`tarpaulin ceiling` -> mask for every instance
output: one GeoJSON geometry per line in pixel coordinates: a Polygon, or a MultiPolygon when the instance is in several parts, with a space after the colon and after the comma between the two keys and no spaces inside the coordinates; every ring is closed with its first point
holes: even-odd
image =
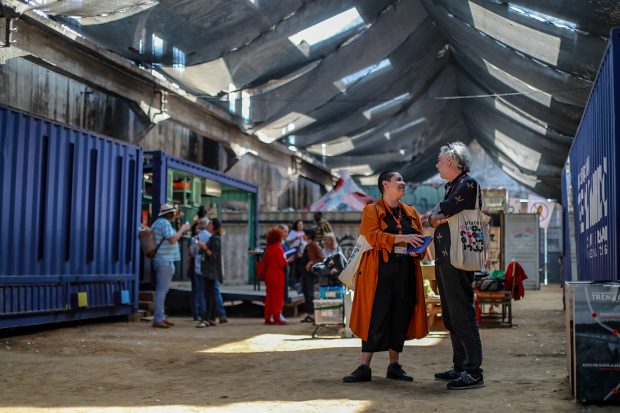
{"type": "Polygon", "coordinates": [[[561,171],[605,47],[609,29],[620,21],[620,5],[614,0],[571,1],[497,0],[209,0],[162,0],[66,1],[28,2],[87,37],[129,59],[156,70],[196,94],[226,108],[238,118],[239,126],[266,142],[279,142],[317,157],[333,170],[348,167],[352,174],[373,175],[384,168],[397,168],[411,182],[421,181],[434,174],[437,151],[442,144],[458,138],[467,142],[475,138],[506,173],[545,197],[559,198],[561,171]]]}

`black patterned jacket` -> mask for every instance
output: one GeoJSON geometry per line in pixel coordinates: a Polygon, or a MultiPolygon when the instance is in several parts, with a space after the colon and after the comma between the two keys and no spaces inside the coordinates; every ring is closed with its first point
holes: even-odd
{"type": "MultiPolygon", "coordinates": [[[[466,209],[475,209],[476,194],[478,190],[479,186],[478,182],[466,173],[464,172],[445,185],[446,190],[444,199],[437,207],[435,212],[443,214],[446,218],[454,215],[466,209]]],[[[449,223],[445,223],[436,228],[434,242],[435,244],[436,264],[450,262],[450,255],[449,257],[451,243],[449,223]]],[[[479,196],[479,206],[482,206],[482,200],[479,196]]]]}

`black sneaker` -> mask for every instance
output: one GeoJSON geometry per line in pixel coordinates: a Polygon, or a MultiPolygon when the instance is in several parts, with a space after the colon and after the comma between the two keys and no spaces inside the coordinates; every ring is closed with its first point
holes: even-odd
{"type": "Polygon", "coordinates": [[[451,381],[455,380],[459,378],[461,374],[462,373],[453,367],[448,370],[444,372],[435,373],[434,376],[436,380],[447,381],[451,381]]]}
{"type": "Polygon", "coordinates": [[[409,375],[403,370],[401,365],[397,362],[393,362],[388,365],[386,377],[390,379],[405,381],[413,381],[413,377],[409,375]]]}
{"type": "Polygon", "coordinates": [[[313,317],[309,315],[307,315],[304,319],[300,320],[300,322],[305,323],[314,323],[314,321],[315,321],[313,317]]]}
{"type": "Polygon", "coordinates": [[[463,371],[458,379],[452,381],[447,384],[448,389],[456,390],[477,388],[484,387],[484,383],[482,374],[477,375],[473,375],[465,371],[463,371]]]}
{"type": "Polygon", "coordinates": [[[371,369],[368,365],[362,364],[353,372],[347,376],[343,377],[343,382],[347,383],[366,382],[371,381],[372,376],[371,369]]]}

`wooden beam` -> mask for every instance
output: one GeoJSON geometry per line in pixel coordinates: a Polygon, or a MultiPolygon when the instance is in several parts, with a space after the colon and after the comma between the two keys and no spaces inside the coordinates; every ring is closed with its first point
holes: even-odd
{"type": "Polygon", "coordinates": [[[274,165],[290,170],[329,188],[333,185],[333,177],[323,166],[309,159],[303,159],[283,145],[276,143],[267,144],[241,131],[233,117],[229,113],[210,103],[177,87],[172,83],[154,76],[150,72],[80,36],[71,30],[55,22],[30,12],[19,14],[24,10],[15,6],[12,1],[0,1],[1,12],[11,17],[7,10],[14,12],[12,25],[16,29],[12,37],[13,43],[8,48],[14,48],[14,55],[28,55],[30,59],[41,63],[55,71],[96,88],[134,102],[143,108],[148,108],[154,112],[168,117],[198,134],[227,145],[236,145],[274,165]]]}

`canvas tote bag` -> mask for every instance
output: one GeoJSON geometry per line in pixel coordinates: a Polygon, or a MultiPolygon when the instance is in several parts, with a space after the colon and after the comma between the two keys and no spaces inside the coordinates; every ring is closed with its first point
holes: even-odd
{"type": "Polygon", "coordinates": [[[346,266],[338,277],[341,282],[349,289],[354,289],[358,269],[364,252],[368,251],[372,248],[364,236],[360,234],[352,251],[349,263],[346,266]]]}
{"type": "MultiPolygon", "coordinates": [[[[372,248],[364,236],[360,234],[353,249],[347,265],[338,277],[340,281],[345,285],[347,289],[354,290],[358,270],[363,254],[372,248]]],[[[376,200],[374,206],[377,213],[377,218],[379,218],[379,212],[376,200]]]]}
{"type": "Polygon", "coordinates": [[[459,269],[469,271],[479,271],[485,267],[489,242],[489,227],[490,217],[482,213],[479,208],[479,195],[480,189],[478,188],[475,205],[476,209],[470,210],[464,210],[459,213],[448,218],[450,230],[451,247],[450,250],[450,259],[452,266],[459,269]]]}

